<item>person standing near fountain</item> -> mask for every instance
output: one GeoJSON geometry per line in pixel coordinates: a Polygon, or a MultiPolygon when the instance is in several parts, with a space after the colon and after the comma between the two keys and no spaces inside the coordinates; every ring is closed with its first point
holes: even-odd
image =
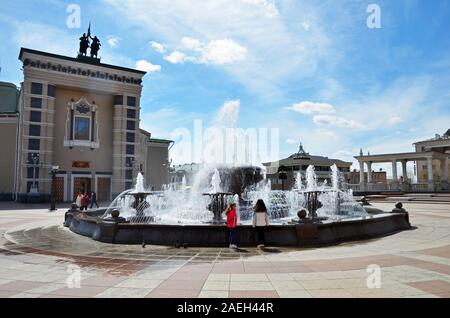
{"type": "Polygon", "coordinates": [[[89,197],[86,191],[83,196],[82,194],[81,201],[81,211],[83,211],[83,208],[86,212],[87,211],[89,202],[89,197]]]}
{"type": "Polygon", "coordinates": [[[81,204],[82,195],[81,192],[78,192],[75,202],[78,208],[81,210],[82,205],[81,204]]]}
{"type": "Polygon", "coordinates": [[[238,248],[236,244],[236,232],[237,222],[236,205],[235,203],[231,203],[229,207],[228,207],[226,211],[227,221],[226,219],[228,230],[229,228],[229,247],[233,249],[237,249],[238,248]]]}
{"type": "Polygon", "coordinates": [[[255,212],[253,218],[253,227],[255,227],[257,232],[258,243],[257,248],[259,249],[263,249],[265,245],[265,228],[270,225],[269,224],[266,205],[262,199],[258,199],[255,206],[255,212]]]}

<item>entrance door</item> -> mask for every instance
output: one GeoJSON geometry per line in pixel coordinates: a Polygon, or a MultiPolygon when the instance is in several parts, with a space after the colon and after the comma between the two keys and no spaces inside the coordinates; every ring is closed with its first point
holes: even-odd
{"type": "Polygon", "coordinates": [[[63,202],[64,200],[64,190],[65,186],[64,181],[64,177],[56,177],[55,182],[55,201],[58,202],[63,202]]]}
{"type": "Polygon", "coordinates": [[[100,177],[98,179],[97,190],[98,188],[97,199],[99,201],[109,201],[110,199],[111,180],[110,178],[100,177]]]}
{"type": "Polygon", "coordinates": [[[79,192],[83,193],[87,192],[89,196],[91,192],[91,180],[90,178],[76,177],[74,179],[74,197],[73,195],[74,200],[76,199],[77,195],[79,192]]]}

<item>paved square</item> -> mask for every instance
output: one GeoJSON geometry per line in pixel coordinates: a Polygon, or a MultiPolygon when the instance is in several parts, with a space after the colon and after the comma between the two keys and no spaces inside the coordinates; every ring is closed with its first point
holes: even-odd
{"type": "MultiPolygon", "coordinates": [[[[372,240],[345,243],[339,245],[316,248],[275,248],[270,254],[251,248],[234,251],[224,248],[199,248],[177,249],[172,247],[154,246],[111,245],[98,242],[75,234],[63,227],[64,208],[52,213],[42,209],[32,209],[9,203],[0,203],[0,297],[38,298],[71,297],[145,297],[268,298],[281,297],[292,298],[331,297],[344,298],[373,297],[450,297],[450,207],[448,203],[409,202],[404,205],[409,212],[413,229],[372,240]],[[381,288],[367,288],[368,275],[367,268],[371,263],[381,267],[381,288]],[[77,289],[77,276],[80,280],[77,289]]],[[[392,208],[393,203],[380,201],[373,205],[387,210],[392,208]]]]}

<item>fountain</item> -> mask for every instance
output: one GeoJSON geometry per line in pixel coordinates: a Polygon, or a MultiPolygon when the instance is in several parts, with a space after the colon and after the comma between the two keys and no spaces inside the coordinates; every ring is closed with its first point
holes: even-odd
{"type": "MultiPolygon", "coordinates": [[[[107,209],[82,214],[77,211],[70,211],[66,213],[65,225],[75,232],[105,242],[131,244],[161,244],[186,243],[190,246],[223,246],[227,240],[227,230],[223,220],[226,207],[232,202],[238,205],[238,241],[240,245],[253,245],[256,240],[252,226],[253,208],[258,199],[263,199],[267,208],[271,226],[267,230],[267,244],[278,245],[326,244],[347,240],[383,235],[410,227],[404,213],[388,213],[372,208],[366,209],[354,200],[352,191],[345,189],[339,170],[334,164],[331,168],[331,183],[318,183],[314,167],[309,165],[304,175],[297,173],[293,189],[287,191],[271,190],[271,180],[265,178],[265,169],[248,163],[240,164],[234,162],[230,164],[206,163],[198,172],[191,187],[187,187],[185,177],[181,183],[165,185],[162,191],[148,191],[145,187],[144,175],[138,173],[134,189],[129,189],[118,195],[107,209]]],[[[225,118],[228,122],[236,119],[237,106],[233,105],[226,105],[219,113],[218,118],[225,118]],[[224,110],[229,110],[231,114],[228,119],[224,110]]]]}

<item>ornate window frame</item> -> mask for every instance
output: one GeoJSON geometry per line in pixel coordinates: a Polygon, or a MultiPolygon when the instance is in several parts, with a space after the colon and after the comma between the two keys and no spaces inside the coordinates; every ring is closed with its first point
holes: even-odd
{"type": "Polygon", "coordinates": [[[95,102],[91,103],[88,102],[84,96],[77,101],[72,101],[68,103],[67,110],[67,116],[65,128],[64,146],[72,148],[73,147],[87,147],[92,149],[96,149],[100,147],[99,133],[98,112],[99,114],[98,108],[95,102]],[[89,118],[90,122],[89,129],[89,140],[79,140],[75,139],[75,119],[78,117],[85,118],[89,118]]]}

